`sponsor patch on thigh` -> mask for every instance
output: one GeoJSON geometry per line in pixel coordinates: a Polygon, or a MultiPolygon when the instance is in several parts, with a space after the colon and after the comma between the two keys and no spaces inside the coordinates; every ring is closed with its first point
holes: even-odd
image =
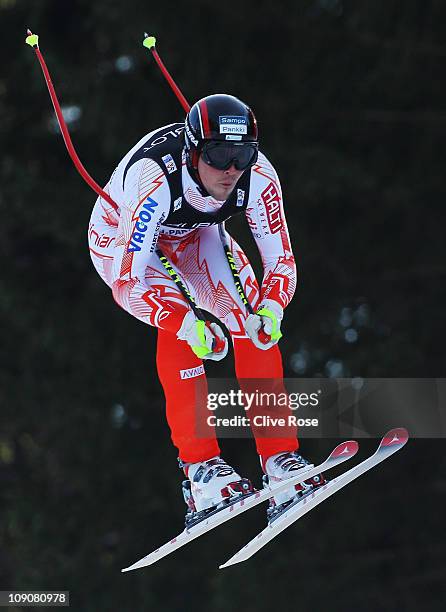
{"type": "Polygon", "coordinates": [[[205,373],[204,367],[202,364],[200,365],[192,368],[180,370],[180,378],[183,379],[187,379],[199,376],[205,373]]]}

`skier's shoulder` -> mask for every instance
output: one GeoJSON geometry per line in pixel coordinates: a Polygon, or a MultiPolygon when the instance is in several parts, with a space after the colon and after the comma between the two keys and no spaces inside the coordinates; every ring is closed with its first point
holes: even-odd
{"type": "Polygon", "coordinates": [[[184,123],[172,123],[157,128],[145,134],[132,147],[120,161],[112,177],[113,186],[122,192],[133,191],[137,183],[155,181],[165,182],[165,170],[170,160],[169,149],[174,153],[180,145],[180,136],[184,127],[184,123]],[[165,153],[164,157],[156,154],[159,149],[158,145],[164,145],[165,153]]]}
{"type": "Polygon", "coordinates": [[[251,170],[251,197],[257,197],[267,188],[272,184],[278,189],[280,189],[280,182],[275,168],[263,152],[259,151],[258,160],[251,170]]]}
{"type": "Polygon", "coordinates": [[[155,148],[159,145],[170,142],[169,140],[176,144],[179,141],[179,137],[184,128],[184,123],[172,123],[157,128],[145,134],[128,152],[123,158],[119,165],[125,168],[134,160],[134,164],[142,159],[153,159],[151,154],[155,153],[155,148]]]}
{"type": "Polygon", "coordinates": [[[127,154],[124,159],[129,159],[136,153],[140,151],[149,155],[157,146],[171,142],[173,146],[180,141],[180,136],[184,129],[184,122],[174,122],[157,128],[144,135],[132,148],[127,154]]]}

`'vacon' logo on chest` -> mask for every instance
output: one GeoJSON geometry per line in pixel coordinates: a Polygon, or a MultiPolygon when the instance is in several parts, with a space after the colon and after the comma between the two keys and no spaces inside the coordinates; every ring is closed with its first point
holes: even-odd
{"type": "Polygon", "coordinates": [[[140,251],[145,239],[148,228],[148,224],[151,219],[155,209],[158,205],[158,202],[149,197],[147,197],[145,202],[142,207],[137,220],[127,248],[127,252],[133,252],[140,251]]]}

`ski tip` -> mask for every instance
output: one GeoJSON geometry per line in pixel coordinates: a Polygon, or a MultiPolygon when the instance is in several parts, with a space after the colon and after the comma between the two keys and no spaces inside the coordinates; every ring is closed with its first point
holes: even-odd
{"type": "Polygon", "coordinates": [[[400,427],[402,428],[396,428],[391,430],[385,434],[380,443],[380,447],[399,446],[403,446],[408,441],[409,435],[407,429],[400,427]]]}
{"type": "Polygon", "coordinates": [[[331,459],[343,457],[348,458],[354,456],[358,452],[359,446],[358,442],[353,440],[349,440],[342,443],[335,447],[335,448],[332,452],[330,457],[331,459]]]}
{"type": "Polygon", "coordinates": [[[223,564],[222,563],[219,567],[219,569],[224,569],[228,567],[233,565],[234,564],[230,558],[228,561],[223,564]]]}
{"type": "Polygon", "coordinates": [[[141,561],[135,563],[125,568],[121,569],[121,573],[124,573],[138,569],[139,569],[145,566],[145,564],[141,563],[142,559],[141,561]]]}
{"type": "Polygon", "coordinates": [[[131,571],[145,567],[151,564],[147,563],[142,562],[145,560],[141,560],[125,568],[121,569],[122,574],[123,573],[131,571]]]}
{"type": "MultiPolygon", "coordinates": [[[[246,551],[246,549],[249,549],[249,543],[237,552],[229,559],[225,563],[220,565],[218,569],[223,569],[237,564],[247,560],[256,552],[254,551],[246,551]]],[[[261,534],[258,534],[257,538],[260,537],[261,534]]]]}

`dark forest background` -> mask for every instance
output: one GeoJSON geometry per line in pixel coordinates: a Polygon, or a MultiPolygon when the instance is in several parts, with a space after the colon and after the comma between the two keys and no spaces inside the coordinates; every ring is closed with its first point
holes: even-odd
{"type": "MultiPolygon", "coordinates": [[[[155,332],[119,309],[92,267],[85,234],[95,196],[77,174],[64,149],[37,59],[24,41],[27,26],[37,33],[83,164],[104,185],[118,161],[141,136],[155,127],[184,118],[181,108],[141,43],[144,30],[157,36],[159,52],[190,102],[210,93],[228,91],[254,107],[260,127],[261,147],[278,170],[284,191],[288,223],[300,272],[300,286],[285,318],[282,346],[287,376],[444,377],[445,273],[446,4],[437,0],[352,0],[246,1],[222,4],[201,0],[172,2],[58,0],[0,0],[0,205],[1,209],[0,528],[0,589],[70,589],[72,610],[87,612],[115,610],[222,611],[227,609],[395,612],[444,610],[446,573],[444,538],[446,463],[444,441],[415,439],[397,456],[321,506],[247,563],[220,572],[217,567],[265,525],[264,507],[252,511],[151,567],[124,575],[119,571],[180,531],[184,512],[175,453],[164,417],[164,399],[155,371],[155,332]]],[[[224,440],[224,457],[259,484],[259,463],[250,440],[224,440]]],[[[335,440],[306,440],[302,452],[321,460],[335,440]]],[[[247,229],[239,219],[231,228],[261,269],[247,229]]],[[[214,377],[234,374],[231,358],[207,369],[214,377]]],[[[360,459],[375,448],[376,440],[362,440],[360,459]]]]}

